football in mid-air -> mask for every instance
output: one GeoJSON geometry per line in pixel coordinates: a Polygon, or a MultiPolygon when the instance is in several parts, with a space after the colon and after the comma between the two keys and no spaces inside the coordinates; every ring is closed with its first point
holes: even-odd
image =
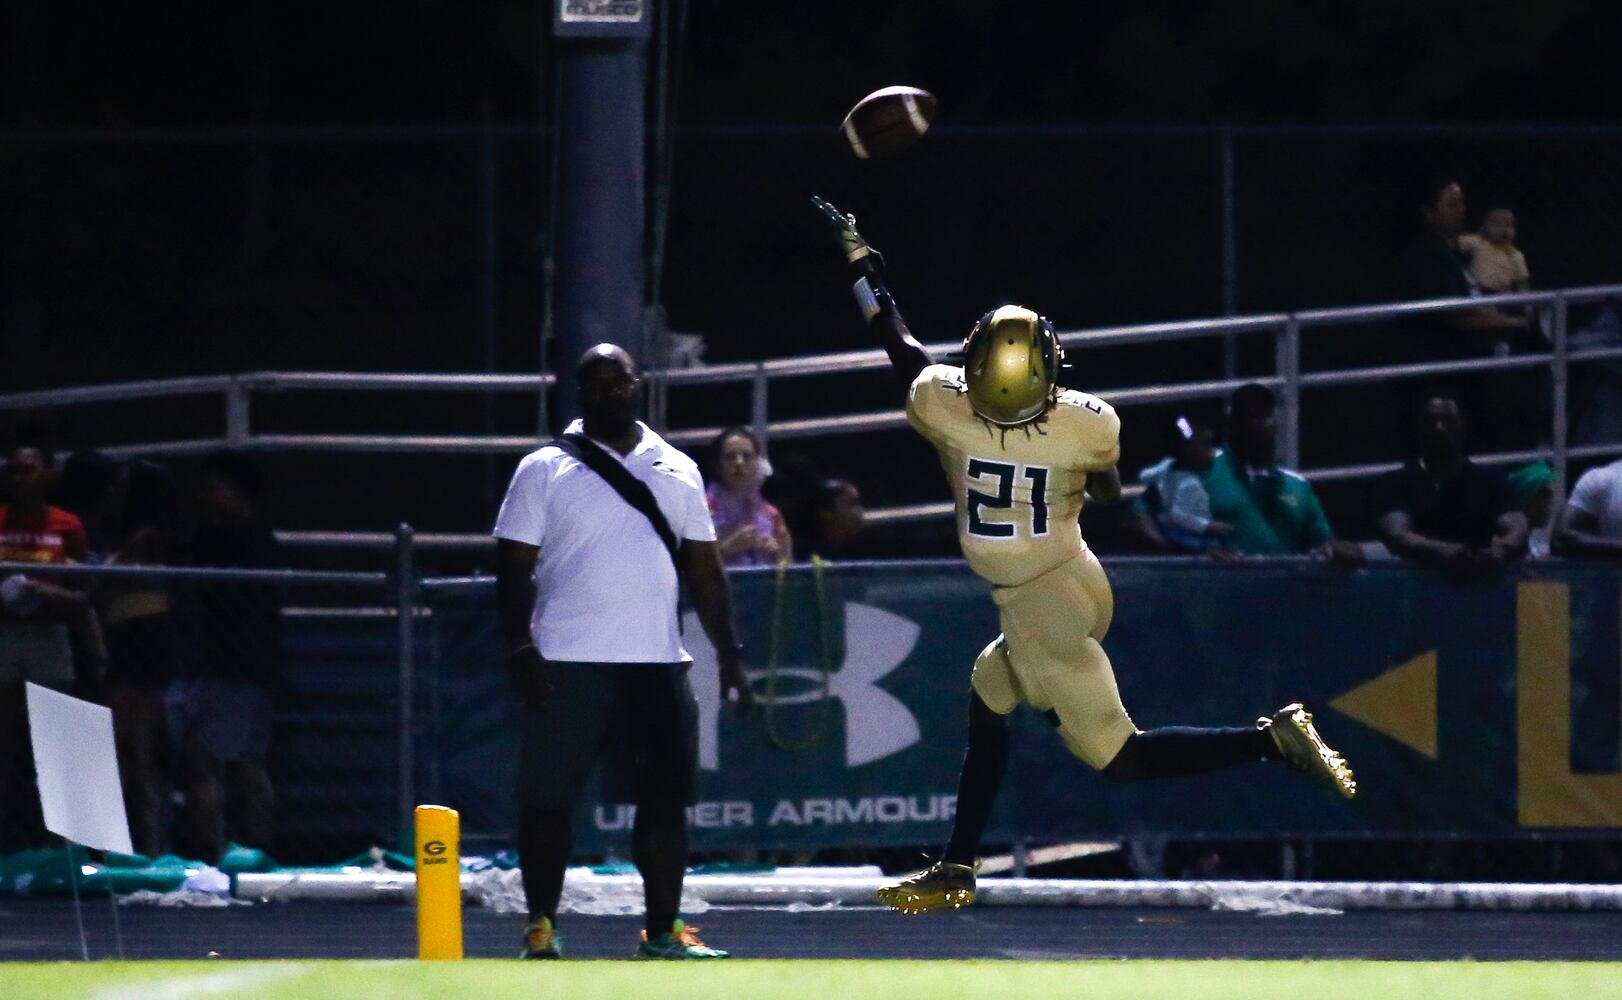
{"type": "Polygon", "coordinates": [[[914,143],[928,128],[937,108],[936,98],[928,91],[908,86],[890,86],[873,92],[860,100],[845,117],[841,127],[842,133],[855,155],[864,159],[882,159],[896,156],[914,143]]]}

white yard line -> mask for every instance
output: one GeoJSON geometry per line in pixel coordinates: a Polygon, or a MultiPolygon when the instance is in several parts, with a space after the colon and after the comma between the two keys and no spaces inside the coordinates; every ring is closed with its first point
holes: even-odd
{"type": "Polygon", "coordinates": [[[305,967],[294,965],[260,965],[254,967],[195,976],[154,980],[105,988],[93,994],[91,1000],[188,1000],[225,994],[235,995],[240,991],[261,986],[307,972],[305,967]]]}

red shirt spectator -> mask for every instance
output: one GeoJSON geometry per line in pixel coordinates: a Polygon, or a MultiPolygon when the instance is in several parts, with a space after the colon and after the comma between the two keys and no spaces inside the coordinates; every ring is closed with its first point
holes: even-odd
{"type": "MultiPolygon", "coordinates": [[[[12,820],[20,813],[19,802],[33,791],[12,790],[10,778],[21,770],[14,765],[26,739],[24,682],[30,681],[66,689],[77,679],[91,683],[102,674],[106,657],[96,619],[84,594],[15,572],[0,575],[0,701],[0,820],[12,820]],[[82,662],[76,665],[69,634],[82,662]]],[[[44,503],[50,475],[49,453],[33,446],[16,446],[6,456],[4,475],[10,502],[0,506],[0,561],[45,564],[84,560],[88,549],[86,533],[77,516],[44,503]]],[[[0,828],[0,839],[35,840],[44,831],[0,828]]]]}
{"type": "Polygon", "coordinates": [[[86,533],[80,519],[73,514],[55,507],[46,506],[30,511],[19,511],[0,504],[0,562],[57,563],[84,561],[88,549],[86,533]]]}

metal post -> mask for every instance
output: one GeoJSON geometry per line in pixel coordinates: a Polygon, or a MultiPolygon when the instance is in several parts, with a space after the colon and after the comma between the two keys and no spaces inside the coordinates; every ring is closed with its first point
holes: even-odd
{"type": "Polygon", "coordinates": [[[1293,842],[1286,840],[1281,843],[1281,879],[1291,882],[1297,878],[1297,855],[1293,842]]]}
{"type": "Polygon", "coordinates": [[[1029,862],[1029,842],[1021,840],[1012,846],[1012,868],[1013,876],[1017,878],[1023,878],[1027,877],[1029,862]]]}
{"type": "MultiPolygon", "coordinates": [[[[495,203],[495,135],[488,125],[482,133],[480,148],[480,238],[481,366],[486,373],[496,372],[498,365],[496,313],[497,295],[497,265],[495,203]]],[[[494,510],[500,487],[495,456],[487,454],[482,461],[483,510],[494,510]]],[[[494,435],[496,426],[496,412],[493,392],[485,391],[482,401],[483,434],[494,435]]]]}
{"type": "Polygon", "coordinates": [[[1283,380],[1278,397],[1278,463],[1285,468],[1299,469],[1300,459],[1299,441],[1300,403],[1300,323],[1292,313],[1275,336],[1275,373],[1283,380]]]}
{"type": "Polygon", "coordinates": [[[250,402],[249,391],[240,381],[233,379],[230,386],[226,391],[226,438],[231,448],[238,449],[245,447],[251,434],[250,417],[250,402]]]}
{"type": "Polygon", "coordinates": [[[414,755],[415,633],[416,577],[414,563],[414,531],[411,525],[402,522],[396,529],[396,604],[399,654],[397,796],[397,828],[402,831],[410,830],[414,811],[414,755]]]}
{"type": "Polygon", "coordinates": [[[1553,358],[1551,362],[1552,397],[1552,429],[1551,434],[1553,499],[1552,510],[1557,513],[1563,510],[1568,488],[1568,407],[1569,384],[1568,301],[1563,293],[1557,294],[1552,305],[1552,320],[1553,358]]]}
{"type": "Polygon", "coordinates": [[[751,427],[763,455],[767,454],[769,425],[768,414],[768,398],[769,382],[764,362],[757,362],[751,381],[751,427]]]}
{"type": "MultiPolygon", "coordinates": [[[[1221,239],[1220,260],[1222,279],[1222,310],[1224,316],[1234,316],[1237,311],[1237,265],[1236,200],[1234,178],[1233,134],[1231,129],[1224,129],[1220,135],[1219,148],[1219,186],[1221,239]]],[[[1237,376],[1237,333],[1224,333],[1223,370],[1224,378],[1231,379],[1237,376]]]]}
{"type": "MultiPolygon", "coordinates": [[[[644,37],[578,37],[564,32],[591,29],[596,22],[576,23],[559,13],[558,86],[556,266],[553,300],[553,369],[571,373],[578,358],[593,344],[610,340],[624,347],[643,368],[650,367],[644,325],[645,233],[644,184],[647,47],[644,37]]],[[[571,378],[560,379],[550,403],[561,426],[579,416],[577,388],[571,378]]]]}
{"type": "MultiPolygon", "coordinates": [[[[668,408],[669,384],[666,375],[668,371],[667,362],[661,362],[659,369],[653,372],[644,372],[644,378],[647,384],[646,402],[647,412],[647,423],[655,430],[662,433],[668,428],[668,408]]],[[[658,352],[668,359],[668,352],[658,352]]]]}
{"type": "Polygon", "coordinates": [[[648,358],[643,364],[645,377],[648,384],[646,399],[648,414],[647,421],[655,430],[662,433],[669,427],[668,418],[670,387],[668,374],[672,368],[671,343],[667,319],[661,306],[651,305],[645,311],[644,325],[647,337],[648,358]]]}
{"type": "Polygon", "coordinates": [[[544,441],[552,438],[549,409],[549,387],[543,383],[538,390],[537,399],[537,440],[544,441]]]}

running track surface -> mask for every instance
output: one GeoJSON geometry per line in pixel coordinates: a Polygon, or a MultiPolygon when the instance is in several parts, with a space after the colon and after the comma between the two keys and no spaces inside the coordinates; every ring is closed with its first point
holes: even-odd
{"type": "MultiPolygon", "coordinates": [[[[1449,960],[1622,960],[1622,913],[1528,913],[1428,911],[1353,911],[1341,915],[1277,916],[1193,910],[978,907],[911,918],[870,907],[796,912],[770,908],[713,909],[691,917],[709,943],[749,958],[953,959],[1192,958],[1449,960]]],[[[290,902],[215,909],[120,907],[124,957],[134,959],[233,958],[406,958],[415,954],[415,910],[407,904],[290,902]]],[[[0,960],[74,960],[82,957],[72,901],[0,899],[0,960]]],[[[564,915],[559,922],[569,958],[627,958],[642,928],[637,917],[564,915]]],[[[470,907],[463,912],[468,957],[516,956],[524,919],[470,907]]],[[[117,958],[112,915],[105,898],[85,900],[84,917],[91,958],[117,958]]]]}

